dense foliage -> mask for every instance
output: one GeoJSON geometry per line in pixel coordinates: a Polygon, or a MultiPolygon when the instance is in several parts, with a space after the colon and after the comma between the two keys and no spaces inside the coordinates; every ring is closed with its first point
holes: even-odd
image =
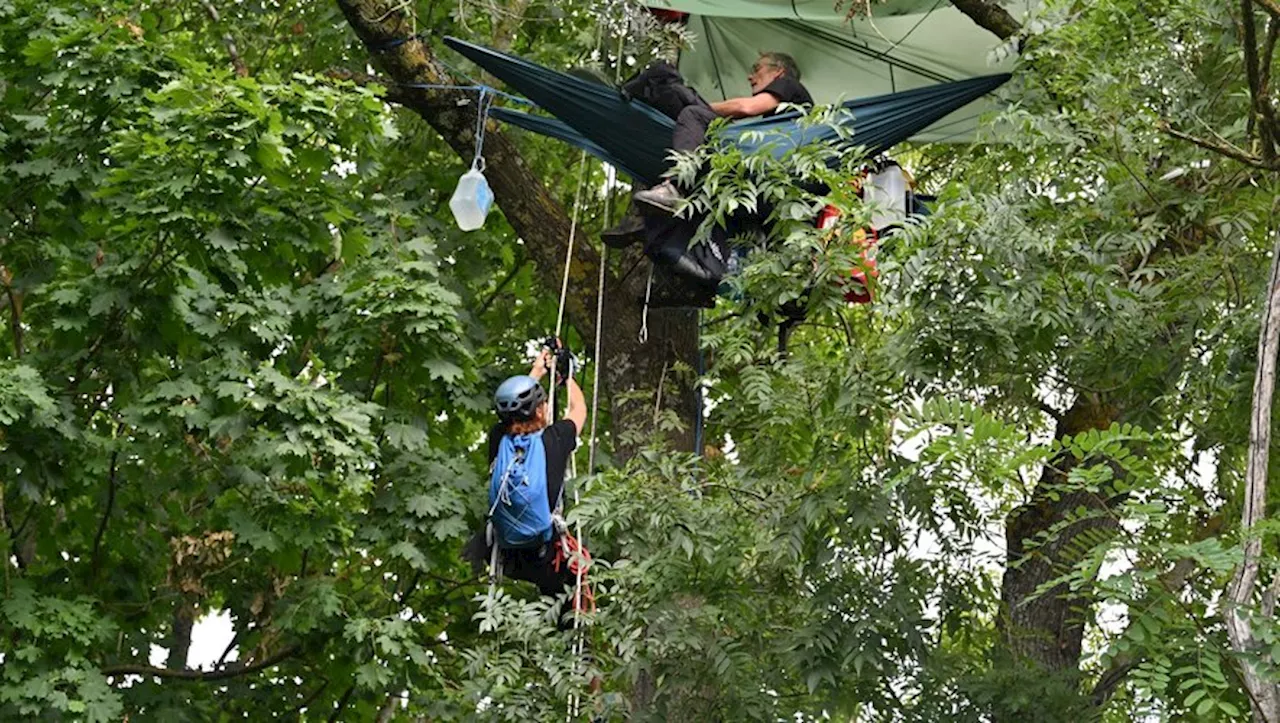
{"type": "MultiPolygon", "coordinates": [[[[801,148],[778,163],[732,151],[683,163],[711,169],[695,205],[721,215],[767,201],[776,222],[716,310],[703,316],[708,455],[674,454],[651,429],[613,429],[607,442],[639,435],[644,451],[579,481],[582,502],[570,512],[591,542],[599,610],[587,620],[585,658],[554,628],[553,603],[514,583],[492,594],[457,554],[482,517],[488,390],[524,365],[524,344],[554,326],[556,293],[531,273],[527,245],[498,214],[470,236],[453,230],[445,202],[465,164],[422,120],[383,101],[380,86],[336,79],[364,69],[369,56],[331,4],[0,1],[0,408],[0,543],[5,559],[0,621],[0,718],[66,720],[352,719],[553,720],[577,694],[587,713],[613,720],[1239,720],[1248,715],[1243,665],[1280,679],[1280,627],[1260,617],[1256,651],[1231,653],[1221,617],[1221,595],[1240,558],[1239,506],[1261,298],[1276,229],[1277,176],[1170,136],[1179,129],[1254,152],[1255,124],[1240,51],[1239,4],[1220,0],[1049,2],[1025,28],[1021,63],[989,145],[904,149],[922,184],[942,197],[932,214],[881,243],[875,304],[847,308],[837,282],[859,257],[846,240],[869,214],[844,181],[861,159],[848,153],[836,172],[819,163],[831,149],[801,148]],[[212,671],[187,668],[193,622],[212,610],[231,613],[236,637],[212,671]],[[809,308],[784,357],[765,318],[786,302],[809,308]],[[814,230],[811,214],[826,202],[845,211],[836,230],[814,230]],[[827,198],[811,194],[814,179],[833,186],[827,198]]],[[[556,66],[598,61],[596,14],[568,2],[386,3],[429,29],[504,44],[556,66]]],[[[561,200],[572,199],[576,151],[520,136],[521,153],[561,200]]],[[[619,24],[630,3],[599,3],[608,40],[643,60],[652,26],[619,24]]],[[[689,425],[654,397],[652,426],[689,425]]],[[[603,224],[605,200],[589,193],[585,225],[603,224]]],[[[696,374],[694,360],[672,359],[671,376],[696,374]]],[[[1271,554],[1275,525],[1261,526],[1271,554]]]]}

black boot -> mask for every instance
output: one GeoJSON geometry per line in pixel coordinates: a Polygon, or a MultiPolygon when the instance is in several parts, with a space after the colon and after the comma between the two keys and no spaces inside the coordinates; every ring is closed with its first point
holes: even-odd
{"type": "MultiPolygon", "coordinates": [[[[716,300],[716,287],[712,279],[706,277],[705,272],[697,263],[683,256],[674,266],[656,266],[648,303],[651,308],[714,308],[716,300]],[[702,276],[685,274],[679,269],[688,267],[679,261],[684,261],[702,271],[702,276]]],[[[647,300],[642,296],[639,301],[643,303],[647,300]]]]}
{"type": "Polygon", "coordinates": [[[645,240],[644,232],[645,228],[644,219],[636,213],[628,213],[618,224],[602,232],[601,237],[604,243],[611,248],[620,249],[645,240]]]}
{"type": "Polygon", "coordinates": [[[717,288],[721,280],[712,274],[703,266],[686,253],[681,255],[671,267],[674,272],[681,277],[688,279],[713,290],[717,288]]]}

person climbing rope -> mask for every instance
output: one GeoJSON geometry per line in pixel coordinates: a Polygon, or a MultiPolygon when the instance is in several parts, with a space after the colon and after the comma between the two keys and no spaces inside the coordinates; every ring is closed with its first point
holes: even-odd
{"type": "MultiPolygon", "coordinates": [[[[708,103],[690,89],[690,101],[675,114],[676,125],[672,137],[672,150],[692,151],[703,143],[709,124],[718,117],[738,119],[742,118],[775,115],[783,103],[813,105],[813,99],[801,81],[801,74],[795,60],[788,54],[776,52],[765,52],[760,54],[747,78],[752,95],[708,103]]],[[[638,191],[633,195],[634,202],[668,215],[672,214],[682,194],[668,178],[652,188],[638,191]]],[[[669,77],[674,68],[667,66],[656,69],[664,86],[683,87],[682,79],[674,80],[669,77]]],[[[678,91],[668,90],[667,94],[679,98],[678,91]]]]}
{"type": "MultiPolygon", "coordinates": [[[[479,532],[465,547],[463,556],[479,569],[490,557],[491,545],[496,545],[503,575],[535,584],[543,595],[555,596],[576,585],[576,573],[564,550],[566,540],[572,540],[557,517],[567,466],[586,421],[587,409],[583,392],[570,373],[568,352],[557,342],[543,349],[527,375],[509,377],[495,390],[494,407],[500,421],[489,431],[488,456],[491,467],[488,522],[492,539],[479,532]],[[564,419],[549,424],[552,412],[540,380],[554,367],[557,383],[568,387],[568,404],[564,419]]],[[[558,618],[562,629],[572,627],[563,614],[574,602],[569,600],[558,618]]]]}

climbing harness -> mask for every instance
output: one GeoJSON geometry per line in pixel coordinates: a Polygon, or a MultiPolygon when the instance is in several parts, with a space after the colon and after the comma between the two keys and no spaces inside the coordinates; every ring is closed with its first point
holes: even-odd
{"type": "Polygon", "coordinates": [[[592,561],[589,553],[567,529],[560,537],[556,549],[556,555],[553,561],[553,567],[558,572],[566,563],[570,572],[574,573],[578,581],[574,599],[574,613],[595,613],[596,607],[593,590],[587,580],[587,574],[592,561]]]}

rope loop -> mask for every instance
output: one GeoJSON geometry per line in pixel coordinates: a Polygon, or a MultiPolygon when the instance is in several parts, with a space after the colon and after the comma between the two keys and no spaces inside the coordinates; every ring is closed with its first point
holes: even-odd
{"type": "Polygon", "coordinates": [[[651,264],[642,313],[641,326],[638,336],[638,340],[640,344],[646,344],[649,338],[648,323],[648,318],[654,275],[654,266],[651,264]]]}
{"type": "Polygon", "coordinates": [[[477,124],[475,134],[475,153],[472,164],[472,168],[483,172],[484,168],[483,148],[488,117],[493,101],[493,89],[481,84],[479,88],[479,97],[477,105],[477,124]]]}

